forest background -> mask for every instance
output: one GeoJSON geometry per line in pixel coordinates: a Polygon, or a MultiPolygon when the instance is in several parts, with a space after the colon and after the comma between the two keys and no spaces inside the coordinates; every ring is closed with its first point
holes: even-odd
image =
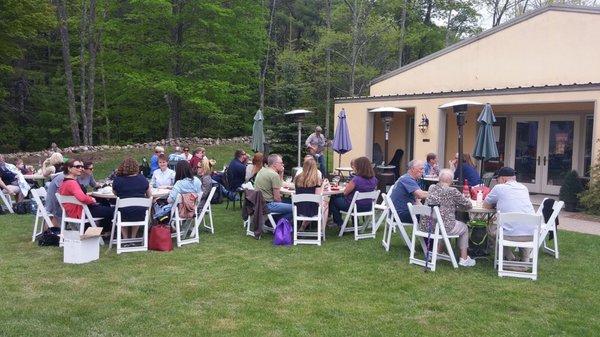
{"type": "MultiPolygon", "coordinates": [[[[553,1],[534,0],[244,0],[0,0],[0,152],[44,149],[55,141],[59,146],[127,143],[177,137],[226,137],[250,134],[254,114],[259,107],[266,115],[266,128],[284,125],[282,113],[301,106],[315,111],[308,123],[323,125],[330,136],[333,122],[332,98],[368,94],[368,82],[377,76],[419,59],[452,44],[553,1]]],[[[597,5],[595,0],[569,1],[574,4],[597,5]]]]}

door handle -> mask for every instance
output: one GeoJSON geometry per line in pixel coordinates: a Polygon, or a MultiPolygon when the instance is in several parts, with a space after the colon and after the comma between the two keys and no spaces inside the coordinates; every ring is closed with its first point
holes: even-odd
{"type": "Polygon", "coordinates": [[[546,162],[547,160],[545,155],[543,158],[543,165],[546,166],[546,162]]]}
{"type": "Polygon", "coordinates": [[[540,156],[538,156],[537,159],[537,164],[539,167],[540,163],[540,156]]]}

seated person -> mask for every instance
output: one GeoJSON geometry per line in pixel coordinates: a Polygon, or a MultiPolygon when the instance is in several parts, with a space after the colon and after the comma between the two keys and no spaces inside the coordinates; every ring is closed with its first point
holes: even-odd
{"type": "MultiPolygon", "coordinates": [[[[497,183],[488,194],[483,203],[483,208],[493,209],[495,207],[498,213],[507,213],[514,212],[530,214],[535,214],[529,195],[529,192],[526,186],[516,181],[515,170],[509,167],[503,167],[497,171],[497,183]]],[[[523,228],[517,223],[508,223],[503,225],[504,236],[507,240],[516,241],[532,241],[531,231],[527,228],[523,228]]],[[[505,247],[504,253],[504,257],[509,260],[514,260],[515,257],[511,249],[505,247]]],[[[494,241],[495,239],[497,225],[496,224],[488,228],[491,240],[489,241],[494,241]]],[[[529,261],[530,249],[522,249],[521,256],[522,261],[529,261]]]]}
{"type": "Polygon", "coordinates": [[[277,213],[289,220],[292,219],[292,204],[282,202],[280,187],[282,187],[283,179],[284,165],[281,156],[276,154],[270,154],[267,160],[268,166],[261,169],[258,173],[255,180],[255,189],[261,192],[268,208],[269,212],[273,213],[277,213]]]}
{"type": "Polygon", "coordinates": [[[246,168],[245,181],[248,182],[254,182],[257,173],[263,168],[264,164],[264,157],[263,153],[259,152],[256,152],[253,157],[252,159],[252,163],[249,164],[246,168]]]}
{"type": "MultiPolygon", "coordinates": [[[[478,185],[482,183],[482,181],[478,172],[473,163],[470,155],[465,153],[463,156],[462,171],[463,169],[463,179],[466,179],[468,184],[470,187],[478,185]]],[[[450,167],[454,172],[454,180],[459,179],[459,171],[457,163],[458,163],[458,153],[456,153],[454,160],[450,161],[450,167]]],[[[459,182],[461,186],[464,182],[459,182]]]]}
{"type": "MultiPolygon", "coordinates": [[[[305,159],[302,172],[296,176],[295,183],[295,192],[298,194],[316,194],[321,192],[317,191],[322,185],[321,173],[318,169],[316,160],[311,156],[305,159]]],[[[297,204],[297,214],[308,217],[312,217],[316,215],[318,211],[318,204],[307,202],[302,202],[297,204]]],[[[304,231],[310,222],[307,221],[303,221],[299,231],[304,231]]]]}
{"type": "Polygon", "coordinates": [[[158,163],[159,167],[157,170],[153,171],[152,176],[150,182],[150,186],[155,188],[162,187],[169,187],[174,185],[175,179],[175,171],[168,168],[168,162],[166,156],[162,154],[158,156],[158,163]]]}
{"type": "Polygon", "coordinates": [[[426,161],[424,165],[424,176],[429,177],[427,176],[436,177],[440,174],[440,169],[437,162],[437,155],[434,153],[429,153],[426,158],[426,161]]]}
{"type": "Polygon", "coordinates": [[[168,161],[171,162],[175,162],[181,160],[187,160],[181,152],[181,147],[177,146],[175,146],[174,149],[174,153],[170,154],[168,158],[168,161]]]}
{"type": "MultiPolygon", "coordinates": [[[[451,170],[447,169],[442,169],[439,174],[439,180],[438,184],[431,185],[429,189],[425,204],[430,205],[439,205],[440,212],[446,231],[448,235],[458,235],[458,245],[460,252],[459,266],[470,267],[476,264],[475,260],[470,258],[467,253],[469,237],[468,225],[455,219],[455,213],[457,209],[467,210],[472,208],[471,201],[455,188],[451,186],[453,181],[453,174],[451,170]]],[[[426,227],[430,220],[427,216],[419,225],[421,231],[428,232],[430,229],[426,227]]]]}
{"type": "Polygon", "coordinates": [[[23,175],[32,174],[33,172],[33,168],[30,166],[26,166],[21,158],[19,158],[15,161],[15,165],[23,175]]]}
{"type": "Polygon", "coordinates": [[[200,197],[202,193],[202,188],[200,179],[193,173],[189,164],[187,161],[178,161],[175,170],[176,174],[175,179],[175,183],[167,199],[168,204],[162,206],[160,210],[157,211],[154,217],[163,223],[169,218],[172,207],[176,200],[178,195],[189,193],[194,193],[200,197]]]}
{"type": "Polygon", "coordinates": [[[225,177],[226,181],[222,181],[223,186],[222,190],[225,195],[229,197],[230,200],[237,200],[239,197],[237,191],[245,181],[246,171],[246,163],[248,159],[248,156],[244,150],[239,149],[234,152],[234,157],[229,164],[225,173],[225,177]]]}
{"type": "Polygon", "coordinates": [[[64,179],[64,173],[60,171],[47,185],[47,195],[45,201],[45,206],[47,211],[51,216],[51,220],[55,228],[56,227],[60,227],[60,223],[62,218],[62,210],[58,201],[55,194],[57,193],[64,179]]]}
{"type": "Polygon", "coordinates": [[[159,168],[158,163],[158,156],[162,154],[164,155],[165,150],[164,149],[162,146],[156,146],[155,149],[155,151],[150,160],[150,172],[154,172],[155,170],[159,168]]]}
{"type": "Polygon", "coordinates": [[[393,190],[390,196],[400,219],[403,223],[412,223],[412,218],[408,209],[407,203],[420,204],[420,200],[427,197],[427,192],[422,190],[417,181],[422,177],[424,164],[422,160],[413,160],[408,163],[408,171],[398,179],[394,185],[393,190]]]}
{"type": "MultiPolygon", "coordinates": [[[[373,170],[373,168],[369,159],[365,157],[359,157],[354,160],[352,167],[355,173],[351,181],[346,186],[344,190],[344,195],[337,195],[331,198],[330,203],[330,213],[333,217],[333,221],[337,226],[341,226],[343,224],[343,220],[340,211],[348,211],[352,200],[356,191],[361,192],[369,192],[374,191],[377,187],[377,179],[373,170]]],[[[358,211],[369,211],[372,206],[372,202],[369,200],[362,200],[357,202],[357,207],[358,211]]]]}
{"type": "MultiPolygon", "coordinates": [[[[84,166],[82,162],[76,159],[70,159],[64,166],[63,171],[64,175],[64,179],[58,191],[59,194],[65,196],[72,196],[81,202],[88,205],[92,217],[101,219],[100,223],[104,232],[110,232],[111,228],[114,211],[113,207],[101,205],[96,202],[96,199],[84,193],[76,179],[82,174],[83,168],[84,166]]],[[[68,217],[75,218],[80,218],[82,209],[82,206],[68,203],[63,205],[63,206],[68,217]]]]}
{"type": "Polygon", "coordinates": [[[183,153],[181,155],[184,160],[190,161],[192,158],[192,154],[191,154],[188,146],[184,146],[183,149],[183,153]]]}
{"type": "Polygon", "coordinates": [[[195,168],[193,167],[197,167],[199,162],[200,162],[204,159],[205,155],[205,149],[201,147],[199,147],[195,149],[192,157],[189,161],[190,167],[195,168]]]}
{"type": "MultiPolygon", "coordinates": [[[[308,154],[303,159],[303,165],[306,161],[310,160],[314,160],[317,161],[316,157],[312,155],[308,154]]],[[[295,175],[294,180],[302,173],[304,169],[304,164],[303,167],[301,167],[297,170],[295,175]]],[[[321,181],[323,179],[322,174],[322,173],[319,169],[318,174],[318,176],[321,181]]]]}
{"type": "Polygon", "coordinates": [[[56,173],[61,171],[64,159],[61,153],[55,152],[48,158],[42,163],[42,168],[37,172],[45,177],[48,177],[56,173]]]}
{"type": "Polygon", "coordinates": [[[84,168],[82,174],[76,178],[78,182],[81,186],[83,191],[85,192],[86,191],[88,187],[94,188],[98,188],[102,186],[100,183],[96,182],[93,176],[93,174],[94,166],[92,162],[88,161],[84,161],[83,166],[84,164],[84,168]]]}
{"type": "Polygon", "coordinates": [[[200,178],[202,191],[202,195],[200,200],[198,212],[202,209],[207,201],[210,202],[210,200],[207,200],[208,197],[212,188],[212,182],[213,184],[212,175],[212,167],[209,161],[207,160],[199,163],[196,169],[197,174],[200,178]]]}
{"type": "Polygon", "coordinates": [[[15,196],[17,202],[21,202],[28,193],[29,193],[30,187],[25,180],[23,176],[19,170],[16,166],[12,164],[6,163],[4,157],[0,154],[0,191],[15,196]]]}
{"type": "MultiPolygon", "coordinates": [[[[124,160],[119,166],[115,177],[113,181],[112,189],[117,197],[122,199],[129,198],[151,198],[150,186],[146,178],[140,174],[139,167],[139,163],[134,159],[130,157],[124,160]]],[[[142,207],[125,207],[120,209],[122,221],[128,222],[139,221],[144,221],[146,208],[142,207]]],[[[139,226],[133,226],[131,227],[122,227],[122,238],[136,238],[139,226]]]]}

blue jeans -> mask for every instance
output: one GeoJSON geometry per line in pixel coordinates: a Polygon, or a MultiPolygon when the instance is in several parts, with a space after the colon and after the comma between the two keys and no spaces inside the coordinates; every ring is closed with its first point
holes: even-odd
{"type": "Polygon", "coordinates": [[[292,205],[288,203],[281,202],[277,202],[273,201],[275,202],[269,202],[266,204],[268,209],[269,209],[269,212],[274,213],[278,213],[281,217],[285,217],[287,219],[291,221],[293,217],[292,210],[292,205]]]}
{"type": "MultiPolygon", "coordinates": [[[[343,224],[343,219],[340,211],[348,211],[350,206],[350,202],[348,202],[344,196],[339,195],[334,197],[330,201],[329,206],[330,214],[332,215],[334,223],[340,226],[343,224]]],[[[360,212],[367,211],[371,209],[371,204],[366,205],[358,205],[358,211],[360,212]]]]}
{"type": "Polygon", "coordinates": [[[325,156],[322,154],[318,154],[317,156],[316,154],[318,164],[319,166],[319,170],[321,171],[322,175],[324,178],[327,177],[327,174],[325,166],[325,156]]]}

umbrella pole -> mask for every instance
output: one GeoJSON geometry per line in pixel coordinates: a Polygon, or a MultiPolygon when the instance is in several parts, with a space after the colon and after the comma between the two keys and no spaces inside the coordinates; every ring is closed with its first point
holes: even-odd
{"type": "Polygon", "coordinates": [[[296,167],[301,167],[301,129],[302,122],[299,121],[298,124],[298,147],[297,154],[298,166],[296,167]]]}
{"type": "Polygon", "coordinates": [[[457,168],[459,171],[459,182],[458,182],[461,187],[464,182],[463,171],[463,126],[464,122],[459,122],[458,125],[458,157],[457,168]]]}

